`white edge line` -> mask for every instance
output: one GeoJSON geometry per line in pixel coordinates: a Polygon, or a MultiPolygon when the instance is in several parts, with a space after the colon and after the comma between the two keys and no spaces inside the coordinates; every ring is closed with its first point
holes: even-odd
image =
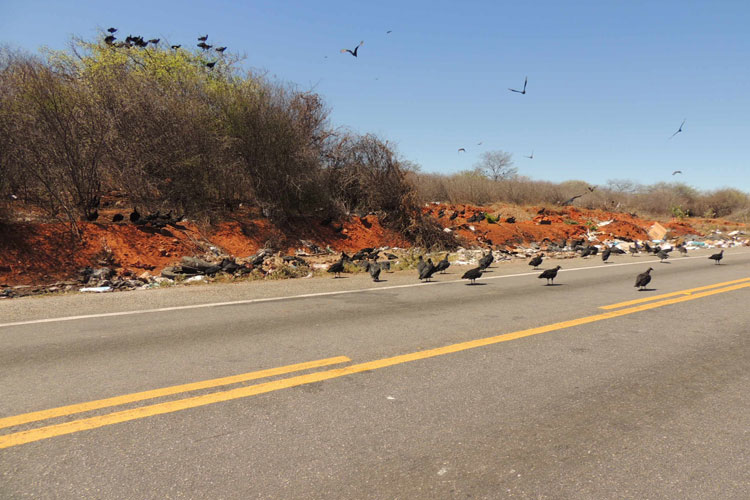
{"type": "MultiPolygon", "coordinates": [[[[419,283],[367,288],[352,290],[345,290],[284,296],[198,304],[139,310],[61,317],[22,321],[6,323],[0,323],[0,328],[26,325],[69,321],[85,319],[101,318],[174,311],[191,309],[260,303],[286,300],[328,296],[405,288],[463,282],[462,278],[454,280],[425,282],[419,283]]],[[[657,260],[649,260],[634,262],[605,264],[594,266],[580,267],[568,269],[561,269],[560,272],[566,272],[644,264],[661,262],[657,260]]],[[[506,278],[538,275],[540,270],[531,272],[483,277],[479,280],[502,279],[506,278]]],[[[673,261],[704,258],[708,258],[704,256],[681,257],[673,261]]]]}

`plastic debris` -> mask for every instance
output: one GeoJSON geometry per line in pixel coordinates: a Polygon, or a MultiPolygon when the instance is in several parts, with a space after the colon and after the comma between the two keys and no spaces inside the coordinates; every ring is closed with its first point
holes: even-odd
{"type": "Polygon", "coordinates": [[[99,293],[112,291],[112,288],[108,286],[101,286],[97,287],[85,287],[80,289],[79,291],[82,292],[94,292],[99,293]]]}

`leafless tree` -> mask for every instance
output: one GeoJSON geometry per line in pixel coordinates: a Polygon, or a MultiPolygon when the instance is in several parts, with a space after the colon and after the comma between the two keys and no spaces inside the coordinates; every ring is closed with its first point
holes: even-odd
{"type": "Polygon", "coordinates": [[[480,161],[474,166],[481,171],[489,178],[494,181],[511,178],[517,174],[517,168],[513,167],[512,154],[502,151],[497,150],[493,151],[487,151],[482,153],[480,161]]]}

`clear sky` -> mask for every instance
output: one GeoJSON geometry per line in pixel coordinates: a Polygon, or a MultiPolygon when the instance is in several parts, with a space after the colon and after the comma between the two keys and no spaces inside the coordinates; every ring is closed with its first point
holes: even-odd
{"type": "Polygon", "coordinates": [[[148,1],[72,1],[0,0],[0,43],[35,51],[42,45],[63,49],[72,35],[90,37],[112,25],[123,39],[127,34],[157,37],[188,46],[207,33],[210,42],[247,56],[246,65],[323,94],[331,109],[332,123],[361,132],[374,132],[396,144],[403,157],[421,164],[424,171],[449,173],[471,168],[483,150],[510,151],[521,175],[554,181],[578,179],[595,184],[626,178],[645,183],[679,180],[702,190],[730,186],[750,192],[750,165],[747,145],[750,140],[750,4],[747,0],[683,1],[651,0],[433,1],[148,1]],[[351,48],[364,39],[358,59],[338,51],[351,48]],[[508,87],[521,88],[526,75],[529,80],[526,96],[509,92],[508,87]],[[686,118],[682,133],[668,140],[686,118]],[[534,160],[525,158],[534,150],[534,160]]]}

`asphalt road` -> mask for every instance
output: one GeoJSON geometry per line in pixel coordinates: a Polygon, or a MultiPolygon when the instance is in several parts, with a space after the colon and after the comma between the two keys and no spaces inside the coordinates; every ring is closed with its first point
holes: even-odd
{"type": "Polygon", "coordinates": [[[547,260],[541,267],[563,266],[554,286],[547,287],[524,263],[499,263],[474,287],[457,280],[465,268],[452,268],[434,284],[418,285],[412,273],[388,274],[376,285],[363,276],[153,290],[104,295],[31,298],[0,302],[0,498],[140,499],[189,498],[229,499],[274,498],[553,498],[750,499],[750,300],[750,250],[730,249],[720,267],[705,259],[709,251],[660,263],[652,257],[617,256],[606,266],[599,259],[547,260]],[[649,292],[634,289],[635,276],[650,266],[655,268],[649,292]],[[257,374],[253,372],[318,360],[322,362],[257,374]],[[83,407],[76,404],[118,398],[83,407]]]}

